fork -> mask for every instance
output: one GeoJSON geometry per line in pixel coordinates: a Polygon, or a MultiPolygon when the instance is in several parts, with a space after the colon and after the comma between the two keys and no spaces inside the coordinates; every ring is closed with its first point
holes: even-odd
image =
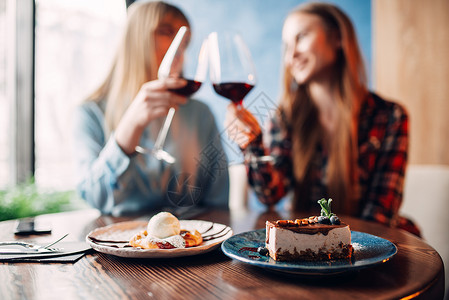
{"type": "Polygon", "coordinates": [[[0,242],[0,246],[13,245],[21,246],[26,248],[28,250],[36,251],[36,252],[48,250],[50,252],[57,252],[62,250],[62,248],[49,248],[59,242],[63,239],[69,235],[65,233],[65,235],[55,241],[48,244],[44,246],[34,244],[20,241],[12,241],[0,242]]]}

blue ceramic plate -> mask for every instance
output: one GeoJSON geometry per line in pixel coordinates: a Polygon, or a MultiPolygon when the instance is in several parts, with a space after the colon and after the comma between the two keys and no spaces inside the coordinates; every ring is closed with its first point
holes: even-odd
{"type": "Polygon", "coordinates": [[[222,243],[222,249],[225,254],[230,257],[248,264],[276,271],[296,274],[311,275],[330,275],[353,271],[383,263],[392,258],[397,252],[397,248],[392,242],[376,236],[365,233],[355,231],[351,231],[351,241],[354,248],[353,258],[350,260],[339,260],[312,262],[278,262],[272,259],[268,256],[259,255],[255,249],[265,246],[265,229],[262,229],[234,235],[222,243]]]}

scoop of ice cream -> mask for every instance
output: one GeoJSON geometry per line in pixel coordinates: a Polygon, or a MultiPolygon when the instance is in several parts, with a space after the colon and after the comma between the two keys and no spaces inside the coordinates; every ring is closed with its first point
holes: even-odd
{"type": "Polygon", "coordinates": [[[151,218],[148,224],[147,229],[148,236],[154,237],[162,239],[175,235],[180,235],[180,222],[175,216],[170,213],[166,212],[162,212],[157,214],[151,218]]]}

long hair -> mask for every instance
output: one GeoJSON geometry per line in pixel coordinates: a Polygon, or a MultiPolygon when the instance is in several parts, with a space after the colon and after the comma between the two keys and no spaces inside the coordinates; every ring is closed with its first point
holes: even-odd
{"type": "Polygon", "coordinates": [[[285,127],[291,132],[292,144],[293,174],[296,182],[294,208],[307,207],[307,204],[301,203],[309,200],[307,187],[311,184],[309,174],[311,165],[319,145],[325,145],[329,155],[327,169],[325,175],[328,195],[337,201],[333,201],[335,211],[350,214],[355,214],[357,209],[358,185],[357,162],[358,154],[357,145],[358,137],[357,132],[360,107],[367,94],[365,69],[352,23],[349,19],[340,9],[333,5],[325,3],[308,3],[299,6],[286,17],[299,13],[315,15],[321,19],[327,31],[329,39],[330,34],[337,34],[340,40],[341,47],[338,51],[335,69],[337,73],[335,77],[337,81],[336,102],[338,121],[335,132],[331,137],[326,134],[319,120],[319,109],[310,97],[307,84],[298,85],[291,74],[289,68],[285,65],[280,105],[280,109],[285,127]]]}
{"type": "Polygon", "coordinates": [[[99,101],[106,98],[105,121],[106,129],[110,132],[115,129],[124,113],[144,83],[157,78],[157,67],[154,40],[154,34],[155,30],[165,15],[170,14],[181,20],[189,27],[189,23],[185,15],[176,7],[166,3],[158,1],[157,2],[139,1],[130,5],[128,12],[127,23],[111,68],[104,81],[97,90],[88,97],[88,100],[99,101]]]}

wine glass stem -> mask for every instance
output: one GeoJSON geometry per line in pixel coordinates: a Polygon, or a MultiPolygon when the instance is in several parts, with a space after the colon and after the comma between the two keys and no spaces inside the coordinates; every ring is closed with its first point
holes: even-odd
{"type": "Polygon", "coordinates": [[[154,150],[158,150],[162,149],[165,142],[166,137],[172,121],[173,117],[175,113],[175,108],[171,107],[169,110],[164,122],[163,126],[160,131],[158,135],[154,146],[154,150]]]}

